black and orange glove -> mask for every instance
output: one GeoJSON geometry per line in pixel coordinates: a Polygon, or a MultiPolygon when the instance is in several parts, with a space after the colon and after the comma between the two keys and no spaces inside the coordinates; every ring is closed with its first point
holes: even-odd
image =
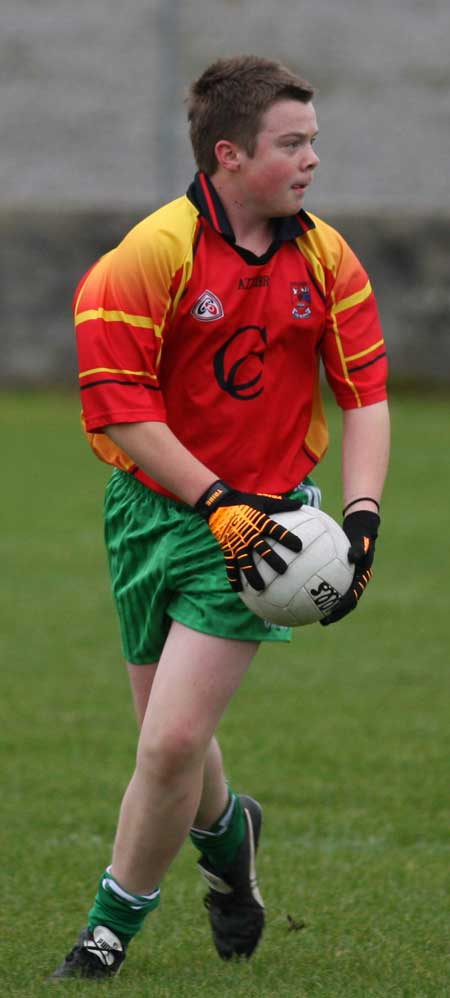
{"type": "Polygon", "coordinates": [[[348,561],[355,565],[355,573],[350,587],[347,591],[339,600],[331,613],[320,621],[323,627],[338,621],[355,609],[372,576],[372,566],[380,518],[377,514],[367,510],[360,510],[346,516],[343,522],[343,529],[350,541],[350,547],[348,553],[348,561]]]}
{"type": "Polygon", "coordinates": [[[257,553],[261,557],[279,574],[283,574],[287,567],[285,561],[276,553],[268,542],[268,538],[280,542],[292,551],[299,552],[302,548],[302,542],[298,537],[270,518],[272,514],[299,509],[303,505],[300,501],[287,499],[281,496],[245,493],[234,490],[219,479],[200,497],[195,506],[195,510],[205,519],[221,547],[224,554],[229,583],[235,592],[243,589],[240,574],[241,570],[250,585],[257,590],[265,589],[265,584],[254,563],[253,554],[257,553]]]}

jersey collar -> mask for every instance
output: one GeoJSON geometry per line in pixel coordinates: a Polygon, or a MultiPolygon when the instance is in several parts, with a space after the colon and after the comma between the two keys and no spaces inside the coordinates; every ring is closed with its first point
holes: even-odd
{"type": "MultiPolygon", "coordinates": [[[[193,181],[187,191],[187,197],[207,220],[215,230],[231,243],[236,243],[235,235],[221,200],[214,186],[211,182],[207,174],[201,171],[196,173],[193,181]]],[[[296,215],[273,219],[274,227],[274,242],[278,245],[282,242],[298,238],[316,226],[310,216],[303,209],[296,215]]]]}

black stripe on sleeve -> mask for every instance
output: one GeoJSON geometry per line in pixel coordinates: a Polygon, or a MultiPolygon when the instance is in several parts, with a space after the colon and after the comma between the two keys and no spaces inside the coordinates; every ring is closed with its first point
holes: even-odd
{"type": "Polygon", "coordinates": [[[80,391],[84,391],[102,384],[117,384],[127,386],[144,388],[144,389],[152,391],[161,391],[160,386],[147,385],[140,382],[130,381],[125,381],[117,379],[103,379],[80,386],[80,391]]]}
{"type": "Polygon", "coordinates": [[[302,447],[302,448],[304,452],[310,461],[311,460],[314,464],[314,466],[317,465],[318,459],[318,457],[308,450],[304,443],[302,447]]]}
{"type": "Polygon", "coordinates": [[[352,367],[348,367],[348,373],[352,373],[363,369],[373,365],[386,356],[386,351],[385,351],[379,355],[375,358],[363,364],[352,367]]]}

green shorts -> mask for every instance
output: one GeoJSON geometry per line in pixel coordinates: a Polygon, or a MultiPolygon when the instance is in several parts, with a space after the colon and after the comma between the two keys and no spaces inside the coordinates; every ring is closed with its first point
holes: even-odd
{"type": "MultiPolygon", "coordinates": [[[[105,538],[114,597],[118,614],[124,657],[134,665],[159,661],[172,619],[198,631],[220,637],[250,641],[290,641],[292,629],[275,625],[258,618],[247,609],[238,594],[232,591],[228,583],[222,551],[205,521],[187,505],[155,493],[125,472],[115,469],[107,486],[105,498],[105,538]]],[[[308,479],[289,495],[311,505],[320,505],[320,490],[308,479]]]]}

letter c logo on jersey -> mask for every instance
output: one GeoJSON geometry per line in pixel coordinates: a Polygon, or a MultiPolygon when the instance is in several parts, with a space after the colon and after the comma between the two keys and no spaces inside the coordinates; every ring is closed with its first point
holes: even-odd
{"type": "Polygon", "coordinates": [[[254,325],[249,325],[238,328],[221,347],[214,356],[214,370],[217,381],[220,387],[235,399],[246,401],[256,398],[264,391],[264,387],[260,384],[263,374],[265,347],[267,343],[267,328],[254,325]]]}

